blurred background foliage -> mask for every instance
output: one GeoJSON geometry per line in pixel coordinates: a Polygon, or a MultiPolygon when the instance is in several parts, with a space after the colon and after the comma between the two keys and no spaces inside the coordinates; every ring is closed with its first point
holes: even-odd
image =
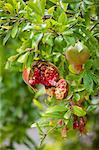
{"type": "Polygon", "coordinates": [[[5,70],[5,63],[7,59],[10,55],[15,53],[15,50],[19,44],[19,41],[15,40],[10,40],[6,46],[2,46],[1,42],[0,45],[0,56],[1,54],[0,63],[0,143],[1,147],[7,142],[7,149],[13,149],[13,145],[15,142],[19,143],[23,143],[27,145],[28,147],[28,141],[30,141],[27,133],[27,129],[30,128],[31,124],[38,118],[39,118],[39,113],[36,107],[34,106],[33,105],[32,98],[33,100],[33,92],[30,92],[30,91],[23,81],[21,73],[16,70],[13,71],[5,70]]]}
{"type": "MultiPolygon", "coordinates": [[[[99,39],[98,30],[98,23],[97,19],[99,8],[98,4],[98,0],[87,0],[83,1],[79,0],[63,0],[64,4],[62,8],[67,10],[67,17],[63,12],[62,16],[60,7],[56,8],[55,6],[58,0],[48,0],[47,3],[46,8],[49,9],[49,14],[55,16],[50,21],[45,18],[47,26],[47,29],[44,25],[41,18],[44,14],[30,1],[27,6],[22,0],[17,1],[15,0],[2,0],[0,3],[0,18],[1,16],[0,25],[0,81],[0,150],[7,150],[15,149],[14,145],[15,143],[27,145],[28,149],[60,150],[74,150],[72,149],[81,150],[99,150],[99,108],[98,106],[94,113],[90,112],[88,115],[88,124],[87,122],[88,130],[88,135],[81,136],[74,132],[70,132],[65,139],[60,138],[60,134],[56,131],[50,134],[48,140],[44,146],[40,147],[34,142],[35,136],[31,139],[27,132],[33,122],[34,123],[40,116],[40,112],[37,107],[35,107],[32,101],[34,96],[33,91],[27,87],[23,81],[22,77],[21,72],[23,68],[23,64],[16,62],[9,67],[9,64],[6,63],[10,56],[17,55],[16,48],[18,52],[22,52],[28,47],[34,48],[36,43],[38,47],[39,39],[42,37],[41,32],[45,33],[49,29],[53,29],[52,33],[54,32],[55,36],[58,33],[62,33],[55,38],[52,34],[45,34],[43,41],[44,45],[40,47],[42,57],[53,62],[58,65],[58,62],[67,63],[62,61],[63,56],[59,53],[61,48],[63,53],[65,48],[74,43],[79,39],[90,48],[94,60],[93,65],[96,75],[98,75],[99,71],[97,68],[98,61],[94,54],[97,53],[98,56],[97,46],[98,47],[97,43],[99,39]],[[4,3],[11,3],[15,7],[10,7],[12,6],[4,3]],[[55,53],[52,53],[52,47],[54,47],[55,53]],[[11,69],[6,70],[5,67],[5,63],[6,67],[11,69]],[[54,12],[53,6],[57,10],[54,12]],[[6,11],[4,12],[2,11],[2,7],[6,11]],[[32,13],[33,10],[38,14],[32,13]],[[33,32],[38,33],[34,36],[33,32]],[[46,47],[47,52],[43,51],[46,47]],[[58,53],[57,57],[53,57],[58,53]],[[92,17],[90,22],[89,17],[92,17]],[[65,35],[62,38],[61,34],[65,35]],[[67,21],[65,17],[69,18],[67,21]],[[19,14],[17,13],[19,8],[19,14]],[[76,13],[75,17],[73,13],[76,13]],[[66,21],[68,22],[64,22],[64,18],[66,21]],[[31,148],[31,144],[34,146],[31,148]],[[54,37],[55,39],[53,44],[54,37]],[[65,33],[65,29],[67,29],[65,33]]],[[[99,98],[93,96],[94,104],[99,104],[99,98]]],[[[69,71],[66,69],[64,74],[64,68],[61,68],[61,74],[65,76],[65,73],[69,71]]],[[[34,58],[38,55],[33,54],[34,58]]],[[[94,109],[94,107],[91,108],[94,109]]]]}

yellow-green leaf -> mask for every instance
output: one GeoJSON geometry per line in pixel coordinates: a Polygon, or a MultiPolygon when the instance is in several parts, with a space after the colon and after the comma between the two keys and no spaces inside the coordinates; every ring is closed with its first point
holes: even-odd
{"type": "Polygon", "coordinates": [[[7,29],[8,30],[12,28],[12,26],[0,26],[4,29],[7,29]]]}
{"type": "Polygon", "coordinates": [[[16,38],[15,37],[18,31],[18,24],[15,24],[15,25],[12,30],[11,34],[12,38],[16,38]]]}
{"type": "Polygon", "coordinates": [[[13,6],[9,3],[5,3],[4,10],[9,12],[9,13],[13,14],[14,12],[13,6]]]}
{"type": "Polygon", "coordinates": [[[25,63],[27,60],[29,53],[30,52],[28,52],[24,54],[19,57],[17,61],[21,63],[25,63]]]}
{"type": "Polygon", "coordinates": [[[85,116],[86,114],[86,113],[81,107],[77,106],[72,106],[73,110],[73,113],[78,116],[80,117],[81,116],[85,116]]]}
{"type": "Polygon", "coordinates": [[[38,107],[39,109],[44,110],[44,109],[43,105],[38,101],[39,100],[33,99],[34,105],[38,107]]]}
{"type": "Polygon", "coordinates": [[[18,54],[13,56],[12,56],[8,58],[8,61],[12,62],[16,60],[17,59],[19,55],[18,54]]]}

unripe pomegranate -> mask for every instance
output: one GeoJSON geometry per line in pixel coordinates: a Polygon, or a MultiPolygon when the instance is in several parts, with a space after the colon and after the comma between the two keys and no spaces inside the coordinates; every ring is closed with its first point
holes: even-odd
{"type": "Polygon", "coordinates": [[[66,58],[70,64],[76,65],[80,65],[85,64],[85,63],[88,59],[90,56],[88,48],[84,45],[82,43],[78,42],[79,43],[76,43],[74,47],[72,46],[71,46],[67,49],[65,54],[66,58]]]}
{"type": "Polygon", "coordinates": [[[67,96],[68,90],[68,85],[66,81],[64,80],[66,79],[61,79],[57,82],[55,92],[56,99],[62,100],[63,99],[67,96]]]}

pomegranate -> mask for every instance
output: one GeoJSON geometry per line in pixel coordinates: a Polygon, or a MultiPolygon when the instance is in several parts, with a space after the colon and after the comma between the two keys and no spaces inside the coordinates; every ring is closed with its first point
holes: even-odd
{"type": "Polygon", "coordinates": [[[64,126],[61,131],[61,136],[64,138],[68,137],[67,136],[67,130],[68,130],[66,126],[64,126]]]}
{"type": "Polygon", "coordinates": [[[78,118],[75,114],[74,116],[73,127],[73,129],[75,129],[79,128],[79,123],[78,118]]]}
{"type": "Polygon", "coordinates": [[[74,121],[73,125],[73,129],[75,129],[79,128],[79,123],[77,119],[76,121],[74,121]]]}
{"type": "Polygon", "coordinates": [[[65,54],[67,61],[68,59],[69,64],[80,65],[81,65],[85,64],[87,60],[88,60],[90,56],[89,49],[84,45],[80,42],[79,42],[77,43],[76,43],[74,47],[72,46],[71,46],[66,50],[65,54]]]}
{"type": "Polygon", "coordinates": [[[49,87],[51,88],[46,88],[46,93],[50,96],[54,96],[55,92],[55,87],[49,87]]]}
{"type": "Polygon", "coordinates": [[[67,96],[68,90],[68,85],[66,81],[64,80],[66,79],[61,79],[57,82],[55,92],[56,99],[60,99],[59,100],[63,99],[67,96]]]}
{"type": "Polygon", "coordinates": [[[59,74],[57,68],[52,64],[46,61],[44,61],[38,60],[40,61],[36,61],[33,65],[30,71],[28,72],[26,68],[24,69],[23,74],[23,78],[25,82],[33,87],[35,87],[36,84],[42,84],[46,87],[50,87],[55,86],[57,81],[58,81],[59,77],[59,74]]]}
{"type": "Polygon", "coordinates": [[[29,77],[30,71],[29,69],[25,68],[24,69],[22,75],[24,81],[28,84],[29,77]]]}
{"type": "Polygon", "coordinates": [[[64,122],[61,118],[58,122],[59,127],[60,126],[63,126],[64,124],[64,122]]]}
{"type": "Polygon", "coordinates": [[[79,124],[79,129],[80,133],[83,133],[85,130],[85,121],[83,117],[80,117],[79,124]]]}

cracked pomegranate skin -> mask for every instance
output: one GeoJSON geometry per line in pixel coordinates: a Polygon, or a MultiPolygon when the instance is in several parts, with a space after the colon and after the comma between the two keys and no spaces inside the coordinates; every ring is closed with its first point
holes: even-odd
{"type": "Polygon", "coordinates": [[[55,92],[56,99],[62,100],[63,99],[67,96],[68,90],[68,85],[66,81],[64,80],[66,79],[61,79],[57,82],[55,92]]]}

